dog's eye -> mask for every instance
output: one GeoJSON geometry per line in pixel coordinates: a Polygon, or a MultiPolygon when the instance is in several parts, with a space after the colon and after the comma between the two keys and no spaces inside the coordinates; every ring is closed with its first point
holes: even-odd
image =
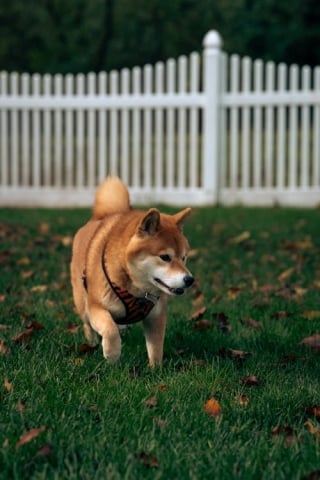
{"type": "Polygon", "coordinates": [[[166,254],[161,255],[159,256],[161,260],[167,263],[171,262],[171,258],[170,255],[166,254]]]}
{"type": "Polygon", "coordinates": [[[182,257],[182,261],[185,262],[186,262],[187,258],[187,255],[185,255],[182,257]]]}

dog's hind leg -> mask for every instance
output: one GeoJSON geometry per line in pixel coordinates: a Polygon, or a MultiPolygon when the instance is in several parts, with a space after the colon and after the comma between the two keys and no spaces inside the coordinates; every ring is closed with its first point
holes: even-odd
{"type": "Polygon", "coordinates": [[[102,338],[102,342],[103,354],[106,360],[111,363],[115,363],[119,359],[121,352],[121,340],[119,330],[110,313],[103,308],[96,304],[89,306],[88,312],[90,321],[90,328],[99,334],[102,338]]]}

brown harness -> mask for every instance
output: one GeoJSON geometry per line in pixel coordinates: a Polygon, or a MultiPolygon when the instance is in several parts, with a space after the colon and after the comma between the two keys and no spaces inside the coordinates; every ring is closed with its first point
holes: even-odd
{"type": "MultiPolygon", "coordinates": [[[[124,306],[126,311],[125,317],[120,319],[114,319],[115,323],[122,325],[126,325],[136,323],[144,319],[151,311],[157,302],[159,298],[147,292],[146,292],[144,297],[136,297],[129,293],[127,290],[116,285],[110,278],[107,271],[105,261],[104,261],[107,244],[107,242],[103,249],[101,260],[101,266],[106,279],[116,296],[120,299],[124,306]]],[[[82,277],[83,285],[86,290],[88,289],[86,273],[84,272],[82,277]]]]}

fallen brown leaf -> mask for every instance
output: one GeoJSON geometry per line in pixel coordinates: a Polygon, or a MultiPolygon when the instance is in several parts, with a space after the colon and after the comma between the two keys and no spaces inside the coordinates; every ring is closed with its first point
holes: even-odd
{"type": "Polygon", "coordinates": [[[68,247],[72,245],[73,240],[72,236],[65,236],[61,238],[61,244],[66,247],[68,247]]]}
{"type": "Polygon", "coordinates": [[[90,345],[86,343],[82,344],[81,344],[78,351],[79,354],[82,355],[93,352],[99,348],[99,345],[90,345]]]}
{"type": "Polygon", "coordinates": [[[16,262],[17,266],[26,266],[30,265],[31,262],[29,257],[23,257],[16,262]]]}
{"type": "Polygon", "coordinates": [[[250,232],[246,231],[245,231],[240,234],[228,240],[228,243],[233,244],[238,244],[243,242],[249,239],[251,235],[250,232]]]}
{"type": "Polygon", "coordinates": [[[48,290],[48,285],[37,285],[32,287],[31,287],[30,291],[33,293],[43,293],[48,290]]]}
{"type": "Polygon", "coordinates": [[[285,437],[285,445],[288,447],[293,445],[296,441],[296,434],[293,428],[288,425],[279,425],[273,429],[272,432],[272,438],[274,439],[280,436],[285,437]]]}
{"type": "Polygon", "coordinates": [[[287,250],[309,250],[313,248],[314,246],[310,237],[307,237],[303,240],[298,240],[293,242],[287,241],[284,245],[287,250]]]}
{"type": "Polygon", "coordinates": [[[44,426],[40,426],[42,427],[32,429],[27,432],[21,436],[20,436],[19,440],[16,445],[16,447],[17,449],[33,440],[35,438],[44,431],[46,430],[46,427],[44,426]]]}
{"type": "Polygon", "coordinates": [[[207,309],[205,306],[199,306],[192,314],[190,317],[190,320],[193,321],[200,319],[203,316],[207,309]]]}
{"type": "Polygon", "coordinates": [[[229,358],[233,360],[237,360],[242,361],[248,357],[253,355],[253,353],[235,349],[227,348],[222,347],[219,351],[220,356],[224,357],[225,358],[229,358]]]}
{"type": "Polygon", "coordinates": [[[320,311],[318,310],[306,310],[302,312],[302,317],[307,319],[310,320],[320,319],[320,311]]]}
{"type": "Polygon", "coordinates": [[[240,384],[246,386],[259,386],[260,384],[260,382],[257,376],[251,375],[252,376],[247,376],[243,378],[240,380],[240,384]]]}
{"type": "Polygon", "coordinates": [[[27,329],[40,330],[44,329],[44,327],[42,323],[37,321],[32,321],[34,320],[30,321],[29,321],[26,326],[27,329]]]}
{"type": "Polygon", "coordinates": [[[229,333],[232,329],[232,327],[229,322],[228,319],[227,315],[226,315],[222,312],[220,313],[213,313],[213,315],[212,316],[217,319],[218,323],[218,328],[224,333],[229,333]]]}
{"type": "Polygon", "coordinates": [[[152,417],[152,421],[157,425],[161,427],[165,427],[166,426],[168,422],[167,421],[157,417],[152,417]]]}
{"type": "Polygon", "coordinates": [[[230,300],[234,300],[238,298],[238,297],[242,291],[243,290],[239,287],[229,286],[227,292],[227,296],[230,300]]]}
{"type": "Polygon", "coordinates": [[[311,435],[316,435],[314,436],[318,439],[316,440],[320,440],[320,427],[316,424],[314,424],[311,420],[307,420],[304,424],[305,428],[306,426],[308,430],[311,435]]]}
{"type": "Polygon", "coordinates": [[[255,320],[250,317],[247,317],[247,318],[241,321],[241,323],[247,326],[254,328],[261,328],[262,326],[261,322],[259,322],[255,320]]]}
{"type": "Polygon", "coordinates": [[[205,300],[205,297],[203,293],[198,291],[195,297],[192,301],[192,303],[194,306],[198,306],[203,304],[205,300]]]}
{"type": "Polygon", "coordinates": [[[245,406],[247,406],[248,405],[250,400],[248,396],[243,394],[243,395],[240,396],[239,401],[240,405],[245,406]]]}
{"type": "Polygon", "coordinates": [[[158,403],[158,400],[156,396],[153,396],[151,397],[145,401],[145,405],[150,408],[156,407],[158,403]]]}
{"type": "Polygon", "coordinates": [[[11,338],[12,341],[16,343],[29,343],[33,334],[34,330],[33,328],[29,328],[11,338]]]}
{"type": "Polygon", "coordinates": [[[17,410],[20,412],[24,412],[26,409],[26,407],[24,403],[20,401],[19,401],[16,406],[17,410]]]}
{"type": "Polygon", "coordinates": [[[320,404],[317,404],[310,407],[306,407],[305,410],[305,411],[308,415],[313,416],[318,419],[320,419],[320,404]]]}
{"type": "Polygon", "coordinates": [[[34,271],[29,270],[27,271],[22,271],[21,274],[21,278],[24,280],[26,280],[30,278],[34,275],[34,271]]]}
{"type": "Polygon", "coordinates": [[[4,388],[9,392],[11,392],[13,388],[13,384],[10,382],[9,381],[7,378],[5,378],[4,383],[4,388]]]}
{"type": "Polygon", "coordinates": [[[301,479],[302,480],[316,480],[320,479],[320,470],[316,470],[318,471],[313,471],[311,472],[306,476],[301,479]]]}
{"type": "Polygon", "coordinates": [[[37,454],[35,455],[42,457],[47,457],[51,455],[52,453],[52,448],[50,444],[45,444],[41,446],[37,452],[37,454]]]}
{"type": "Polygon", "coordinates": [[[79,330],[80,329],[80,325],[79,324],[75,324],[69,323],[65,331],[66,331],[66,333],[76,334],[79,330]]]}
{"type": "Polygon", "coordinates": [[[270,318],[275,319],[283,319],[287,318],[290,314],[289,312],[283,310],[281,311],[276,312],[270,316],[272,317],[270,318]]]}
{"type": "Polygon", "coordinates": [[[281,365],[290,363],[294,363],[298,358],[296,354],[294,353],[290,353],[286,355],[282,356],[278,362],[273,363],[273,365],[281,365]]]}
{"type": "Polygon", "coordinates": [[[317,353],[320,353],[320,334],[316,333],[316,334],[309,336],[303,339],[303,340],[299,343],[308,347],[313,351],[317,353]]]}
{"type": "Polygon", "coordinates": [[[212,328],[213,326],[212,322],[206,319],[201,319],[197,321],[196,321],[194,325],[194,329],[198,331],[205,331],[212,328]]]}
{"type": "Polygon", "coordinates": [[[196,258],[199,254],[199,250],[195,249],[191,249],[190,251],[189,249],[188,255],[188,259],[192,259],[196,258]]]}
{"type": "Polygon", "coordinates": [[[0,325],[0,330],[9,330],[11,327],[12,326],[1,324],[0,325]]]}
{"type": "Polygon", "coordinates": [[[10,352],[10,348],[7,346],[5,341],[1,339],[0,340],[0,355],[8,355],[10,352]]]}
{"type": "Polygon", "coordinates": [[[39,224],[38,229],[39,233],[43,235],[47,234],[49,232],[50,228],[50,224],[46,223],[47,222],[43,222],[39,224]]]}
{"type": "Polygon", "coordinates": [[[214,418],[218,417],[221,413],[221,406],[219,402],[214,398],[208,398],[210,399],[206,400],[204,408],[205,413],[209,415],[214,418]]]}
{"type": "Polygon", "coordinates": [[[286,281],[293,273],[295,269],[296,268],[292,267],[288,269],[287,269],[280,274],[278,276],[278,280],[281,282],[286,281]]]}
{"type": "Polygon", "coordinates": [[[146,466],[152,468],[158,468],[159,466],[159,464],[157,458],[153,455],[149,454],[145,452],[141,452],[141,453],[136,455],[136,459],[137,457],[145,467],[146,466]]]}

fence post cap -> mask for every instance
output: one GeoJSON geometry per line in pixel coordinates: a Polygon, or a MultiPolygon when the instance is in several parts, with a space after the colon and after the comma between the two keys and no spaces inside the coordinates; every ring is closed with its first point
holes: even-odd
{"type": "Polygon", "coordinates": [[[215,30],[210,30],[205,36],[203,40],[203,44],[205,48],[220,48],[222,45],[222,39],[219,33],[215,30]]]}

